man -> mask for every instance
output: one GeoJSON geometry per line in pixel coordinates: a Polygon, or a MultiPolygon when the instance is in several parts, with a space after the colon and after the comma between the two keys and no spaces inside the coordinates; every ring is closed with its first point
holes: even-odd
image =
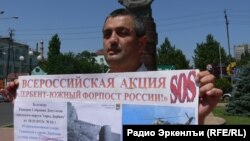
{"type": "Polygon", "coordinates": [[[110,67],[110,72],[131,72],[139,70],[137,69],[143,70],[147,70],[141,62],[141,56],[143,52],[144,48],[146,44],[146,38],[145,34],[146,30],[144,25],[140,18],[135,17],[133,14],[126,10],[122,9],[118,9],[110,14],[106,19],[104,23],[103,30],[103,37],[104,55],[106,60],[110,67]]]}
{"type": "MultiPolygon", "coordinates": [[[[105,58],[110,67],[110,72],[124,72],[141,71],[145,71],[146,69],[141,60],[142,53],[144,48],[146,44],[145,26],[140,18],[135,16],[135,15],[124,9],[119,9],[112,12],[106,19],[104,23],[103,30],[103,42],[105,58]]],[[[207,71],[204,71],[197,74],[197,80],[200,84],[199,115],[199,124],[203,124],[206,116],[209,114],[219,101],[222,94],[222,90],[215,88],[213,82],[215,77],[207,71]]]]}
{"type": "MultiPolygon", "coordinates": [[[[118,9],[110,13],[110,14],[106,19],[104,23],[103,30],[103,37],[104,55],[106,60],[110,67],[109,73],[116,72],[125,72],[146,71],[146,68],[142,62],[141,57],[147,40],[145,35],[146,31],[145,26],[140,18],[136,16],[132,13],[125,9],[118,9]]],[[[199,124],[203,124],[206,116],[211,112],[218,102],[222,94],[221,90],[214,87],[213,80],[214,82],[215,77],[207,71],[203,71],[197,74],[197,81],[200,85],[199,104],[199,124]]],[[[15,92],[18,85],[18,81],[16,80],[7,87],[7,91],[10,93],[15,92]]],[[[10,98],[14,98],[12,94],[10,98]]]]}

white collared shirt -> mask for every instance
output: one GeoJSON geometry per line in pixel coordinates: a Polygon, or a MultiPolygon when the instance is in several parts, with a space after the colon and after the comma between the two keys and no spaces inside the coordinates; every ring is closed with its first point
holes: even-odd
{"type": "MultiPolygon", "coordinates": [[[[144,64],[143,62],[141,65],[136,71],[137,72],[147,71],[147,69],[144,64]]],[[[110,68],[107,72],[108,74],[110,72],[110,68]]]]}
{"type": "Polygon", "coordinates": [[[136,72],[148,71],[147,70],[147,69],[144,64],[143,62],[139,68],[138,68],[136,72]]]}

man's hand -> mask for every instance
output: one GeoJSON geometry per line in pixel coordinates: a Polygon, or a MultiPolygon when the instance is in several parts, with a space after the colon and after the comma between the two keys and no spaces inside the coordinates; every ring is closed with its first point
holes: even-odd
{"type": "Polygon", "coordinates": [[[203,124],[206,116],[213,110],[219,101],[222,95],[222,90],[214,87],[215,76],[208,71],[203,71],[199,73],[198,72],[197,78],[197,82],[199,82],[200,86],[199,103],[198,112],[199,120],[199,124],[203,124]]]}
{"type": "Polygon", "coordinates": [[[5,89],[1,89],[0,91],[2,95],[3,94],[9,101],[14,102],[15,96],[16,98],[16,91],[18,87],[19,83],[17,79],[9,83],[7,87],[5,89]]]}

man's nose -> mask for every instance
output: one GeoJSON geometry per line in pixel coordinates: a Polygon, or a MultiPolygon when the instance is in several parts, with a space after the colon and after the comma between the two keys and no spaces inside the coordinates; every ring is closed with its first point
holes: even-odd
{"type": "Polygon", "coordinates": [[[113,31],[110,38],[110,42],[114,43],[112,42],[118,42],[118,34],[117,36],[116,32],[113,31]]]}

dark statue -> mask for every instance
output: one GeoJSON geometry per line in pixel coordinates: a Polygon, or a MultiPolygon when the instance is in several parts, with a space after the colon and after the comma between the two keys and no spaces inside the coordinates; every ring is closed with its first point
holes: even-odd
{"type": "Polygon", "coordinates": [[[138,8],[146,7],[150,6],[153,0],[118,0],[118,2],[125,6],[125,7],[129,9],[138,8]]]}
{"type": "Polygon", "coordinates": [[[128,9],[135,12],[138,15],[145,17],[150,17],[152,16],[151,7],[151,3],[154,1],[152,0],[119,0],[117,1],[128,9]]]}

